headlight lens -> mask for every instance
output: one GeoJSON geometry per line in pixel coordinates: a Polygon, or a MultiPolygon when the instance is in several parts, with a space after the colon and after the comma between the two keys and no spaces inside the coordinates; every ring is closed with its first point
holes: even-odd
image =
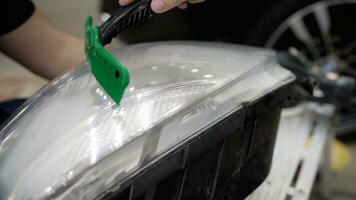
{"type": "Polygon", "coordinates": [[[183,142],[197,135],[199,131],[213,125],[229,113],[239,108],[243,102],[252,100],[294,80],[294,76],[274,63],[274,52],[230,45],[202,43],[154,43],[128,47],[115,53],[124,65],[130,67],[132,80],[120,106],[115,105],[100,87],[95,80],[86,64],[76,70],[61,77],[51,83],[35,95],[20,109],[15,117],[1,131],[2,140],[0,152],[0,199],[36,199],[40,198],[93,199],[124,180],[130,175],[151,164],[183,142]]]}

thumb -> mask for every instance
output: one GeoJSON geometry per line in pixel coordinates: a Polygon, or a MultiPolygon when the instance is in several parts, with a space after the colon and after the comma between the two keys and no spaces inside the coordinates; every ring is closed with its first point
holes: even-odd
{"type": "Polygon", "coordinates": [[[180,4],[184,2],[186,2],[186,0],[152,0],[152,10],[157,13],[162,13],[175,7],[180,4]]]}

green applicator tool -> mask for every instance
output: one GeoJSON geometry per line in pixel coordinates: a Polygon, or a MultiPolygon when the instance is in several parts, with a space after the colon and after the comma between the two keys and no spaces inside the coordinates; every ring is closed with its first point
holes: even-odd
{"type": "Polygon", "coordinates": [[[152,16],[152,11],[150,8],[150,4],[151,0],[138,0],[127,6],[121,7],[105,22],[99,27],[93,25],[93,21],[91,17],[88,17],[85,27],[85,51],[89,65],[91,66],[92,72],[98,82],[103,88],[109,96],[113,99],[116,104],[119,104],[129,83],[130,78],[128,70],[123,66],[103,47],[110,43],[112,39],[122,32],[142,22],[152,16]]]}
{"type": "Polygon", "coordinates": [[[121,100],[125,90],[129,83],[129,74],[128,70],[119,63],[102,45],[99,40],[99,28],[92,25],[92,18],[88,17],[86,24],[86,42],[85,47],[87,59],[91,67],[93,75],[109,96],[113,99],[115,103],[119,104],[121,100]]]}

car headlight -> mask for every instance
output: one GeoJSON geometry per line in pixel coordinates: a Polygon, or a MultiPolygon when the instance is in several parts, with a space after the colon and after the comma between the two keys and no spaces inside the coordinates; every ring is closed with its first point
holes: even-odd
{"type": "MultiPolygon", "coordinates": [[[[97,83],[86,64],[67,74],[53,81],[27,101],[4,127],[0,133],[2,138],[0,149],[0,199],[45,199],[49,198],[68,199],[91,199],[100,198],[111,193],[117,193],[125,190],[136,177],[171,156],[180,149],[201,137],[204,132],[219,124],[234,113],[242,111],[246,102],[257,102],[268,94],[272,94],[294,81],[294,76],[275,62],[274,52],[270,51],[224,44],[184,42],[166,42],[130,46],[114,53],[125,66],[129,67],[132,80],[119,107],[114,104],[97,83]]],[[[245,122],[241,117],[241,127],[245,122]]],[[[179,163],[184,168],[182,159],[179,163]]]]}

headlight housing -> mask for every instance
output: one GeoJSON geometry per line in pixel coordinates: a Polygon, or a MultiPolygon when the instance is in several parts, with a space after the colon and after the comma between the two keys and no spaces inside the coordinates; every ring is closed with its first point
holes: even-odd
{"type": "MultiPolygon", "coordinates": [[[[241,115],[239,129],[245,129],[247,118],[246,102],[253,105],[268,95],[273,94],[294,82],[294,76],[275,62],[275,53],[270,51],[224,44],[185,42],[167,42],[136,45],[114,52],[123,64],[129,68],[132,81],[129,86],[120,106],[114,104],[97,83],[86,64],[67,74],[53,81],[27,101],[1,132],[2,139],[0,153],[0,199],[45,199],[49,198],[68,199],[96,199],[124,192],[133,185],[135,179],[160,163],[182,151],[175,160],[176,164],[172,169],[184,169],[188,151],[183,149],[194,141],[198,141],[206,133],[237,112],[241,115]]],[[[278,95],[263,107],[277,105],[286,95],[278,95]]],[[[163,172],[162,180],[172,174],[163,172]]],[[[210,140],[218,142],[228,136],[217,139],[210,140]]],[[[158,174],[151,177],[160,177],[158,174]]],[[[209,143],[204,143],[207,148],[209,143]]]]}

